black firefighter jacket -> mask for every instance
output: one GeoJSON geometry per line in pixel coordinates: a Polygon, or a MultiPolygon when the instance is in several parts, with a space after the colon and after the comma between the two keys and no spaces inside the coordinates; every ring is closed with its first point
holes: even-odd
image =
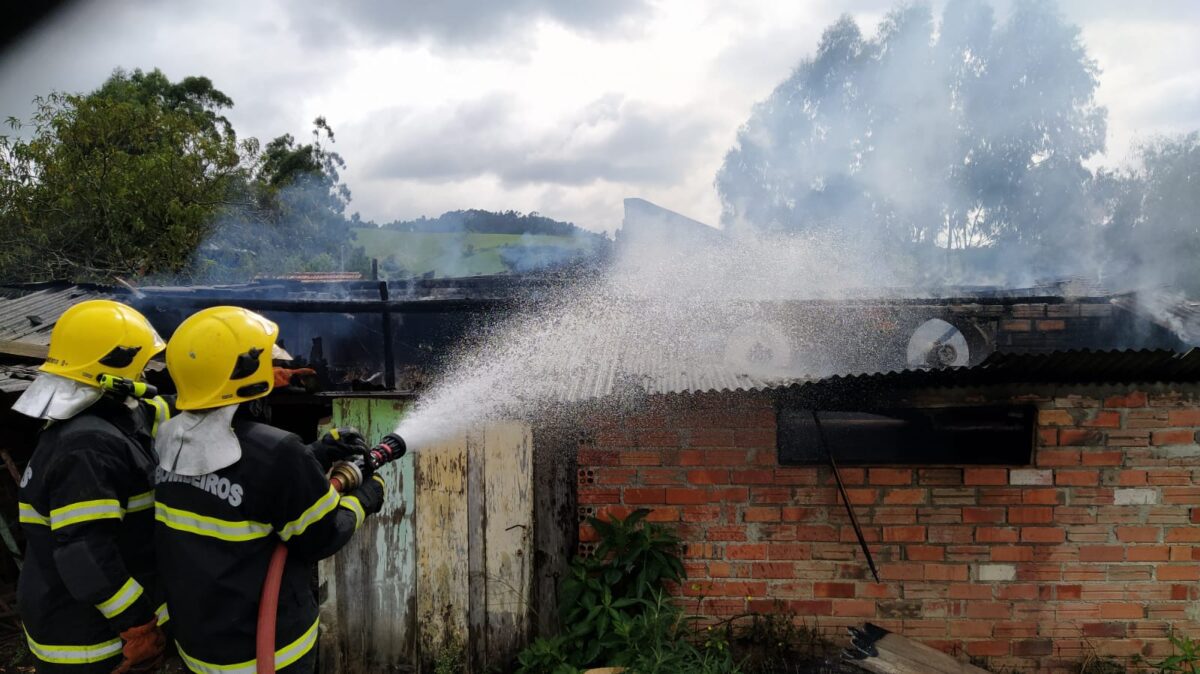
{"type": "Polygon", "coordinates": [[[317,638],[318,608],[310,583],[314,562],[340,550],[364,519],[363,507],[354,496],[341,496],[331,487],[320,465],[297,436],[259,422],[235,419],[233,427],[243,453],[237,463],[210,474],[193,477],[177,475],[159,469],[156,476],[155,503],[157,557],[178,650],[185,665],[194,672],[254,673],[256,620],[260,594],[272,551],[280,541],[287,545],[289,554],[281,586],[275,639],[277,668],[308,669],[317,638]]]}
{"type": "Polygon", "coordinates": [[[25,560],[18,584],[17,601],[31,651],[38,661],[38,671],[109,672],[120,659],[122,644],[118,634],[128,628],[148,622],[158,612],[160,622],[167,622],[165,608],[156,600],[152,477],[156,461],[152,449],[152,431],[166,406],[141,403],[133,409],[108,394],[70,420],[50,423],[41,433],[19,488],[19,516],[27,542],[25,560]]]}

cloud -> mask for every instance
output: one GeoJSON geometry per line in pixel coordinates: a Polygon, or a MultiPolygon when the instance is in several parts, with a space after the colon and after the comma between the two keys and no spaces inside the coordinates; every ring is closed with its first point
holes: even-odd
{"type": "Polygon", "coordinates": [[[602,34],[622,28],[631,28],[637,19],[646,15],[649,8],[644,0],[510,0],[352,0],[332,4],[324,0],[305,0],[288,4],[290,23],[304,38],[318,42],[332,41],[345,43],[364,38],[377,43],[401,40],[428,40],[436,45],[460,49],[484,48],[527,38],[530,27],[540,21],[551,21],[575,30],[590,34],[602,34]]]}
{"type": "Polygon", "coordinates": [[[443,183],[490,175],[510,186],[532,184],[585,185],[598,181],[667,184],[680,178],[696,160],[698,151],[705,148],[716,129],[705,116],[686,107],[674,108],[652,105],[611,94],[597,99],[574,114],[552,122],[545,128],[531,128],[516,93],[498,93],[450,107],[414,112],[395,109],[378,114],[362,128],[349,128],[346,134],[356,136],[355,145],[376,137],[392,137],[385,153],[369,161],[364,171],[369,177],[443,183]]]}

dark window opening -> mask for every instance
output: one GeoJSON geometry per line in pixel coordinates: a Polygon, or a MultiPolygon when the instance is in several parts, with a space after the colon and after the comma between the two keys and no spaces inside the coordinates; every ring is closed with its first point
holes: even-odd
{"type": "MultiPolygon", "coordinates": [[[[903,408],[863,411],[820,411],[816,413],[830,451],[839,464],[972,464],[1027,465],[1031,463],[1035,432],[1036,410],[1030,406],[903,408]]],[[[778,461],[783,465],[825,464],[829,460],[819,440],[812,410],[782,407],[777,414],[778,461]]]]}

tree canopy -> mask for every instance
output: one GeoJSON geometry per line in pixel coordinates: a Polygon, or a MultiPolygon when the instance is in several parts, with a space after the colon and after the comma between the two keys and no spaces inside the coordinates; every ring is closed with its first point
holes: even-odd
{"type": "Polygon", "coordinates": [[[1104,148],[1106,112],[1093,101],[1099,71],[1081,43],[1079,32],[1046,3],[1018,0],[1006,21],[999,25],[985,0],[949,0],[938,23],[925,5],[903,6],[888,15],[873,38],[864,37],[854,21],[845,16],[825,31],[815,55],[801,63],[749,116],[716,177],[726,228],[829,232],[881,246],[911,244],[923,250],[1005,247],[1033,257],[1081,231],[1091,176],[1083,161],[1104,148]]]}
{"type": "Polygon", "coordinates": [[[13,135],[0,137],[0,277],[10,280],[110,280],[113,275],[239,281],[256,273],[334,269],[350,263],[352,269],[366,269],[365,256],[354,246],[345,210],[351,193],[339,180],[342,158],[325,146],[334,136],[324,117],[316,119],[313,142],[302,145],[287,133],[262,146],[253,137],[240,141],[225,114],[234,102],[206,77],[188,77],[173,83],[161,71],[117,71],[95,91],[85,94],[53,93],[36,100],[36,111],[27,124],[10,118],[13,135]]]}

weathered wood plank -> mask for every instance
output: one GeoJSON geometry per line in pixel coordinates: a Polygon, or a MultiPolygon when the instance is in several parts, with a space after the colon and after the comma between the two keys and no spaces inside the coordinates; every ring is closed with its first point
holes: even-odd
{"type": "Polygon", "coordinates": [[[941,651],[867,623],[862,629],[851,628],[852,645],[845,651],[853,663],[866,670],[878,674],[989,674],[986,670],[958,660],[941,651]]]}
{"type": "Polygon", "coordinates": [[[432,668],[435,659],[447,648],[463,647],[467,642],[469,594],[468,589],[468,511],[466,495],[467,440],[465,435],[459,435],[443,443],[420,448],[416,454],[416,479],[417,601],[418,657],[422,668],[432,668]]]}
{"type": "Polygon", "coordinates": [[[48,345],[32,344],[27,342],[10,340],[0,340],[0,353],[15,356],[34,359],[40,359],[44,360],[48,354],[48,345]]]}
{"type": "Polygon", "coordinates": [[[536,623],[534,628],[536,636],[553,636],[558,626],[558,587],[577,548],[577,469],[578,431],[569,426],[539,425],[533,429],[534,531],[534,586],[531,591],[531,612],[536,623]]]}
{"type": "Polygon", "coordinates": [[[469,605],[468,620],[470,672],[485,672],[487,660],[487,573],[485,553],[487,544],[486,521],[486,501],[485,475],[487,460],[483,435],[477,433],[467,437],[467,476],[469,605]]]}
{"type": "MultiPolygon", "coordinates": [[[[342,551],[321,563],[319,569],[322,592],[321,616],[323,625],[320,651],[323,671],[352,672],[402,671],[415,660],[416,614],[414,608],[416,565],[414,538],[414,462],[411,455],[383,469],[381,473],[387,483],[383,508],[380,513],[369,518],[342,551]]],[[[356,425],[371,442],[394,430],[403,415],[406,403],[384,399],[340,399],[334,403],[332,423],[338,426],[356,425]]]]}
{"type": "Polygon", "coordinates": [[[485,472],[485,545],[484,550],[486,581],[486,667],[502,666],[508,663],[525,642],[529,631],[529,598],[532,582],[533,497],[532,490],[532,441],[529,426],[519,422],[491,423],[484,432],[485,472]]]}

